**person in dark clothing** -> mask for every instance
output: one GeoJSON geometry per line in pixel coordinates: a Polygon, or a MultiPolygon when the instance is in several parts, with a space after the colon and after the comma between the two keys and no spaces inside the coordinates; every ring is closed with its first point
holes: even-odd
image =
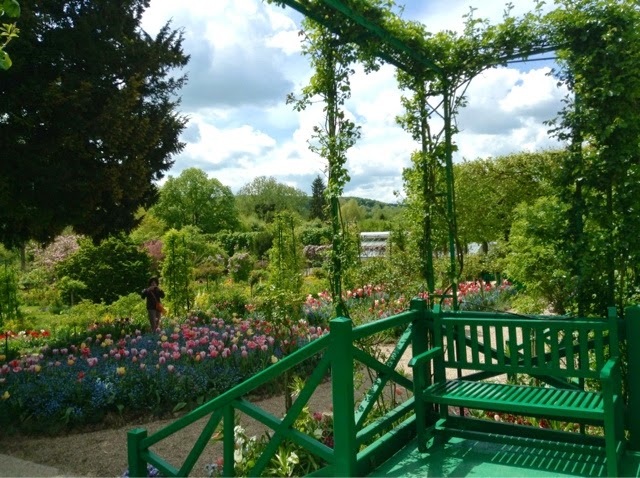
{"type": "Polygon", "coordinates": [[[160,321],[162,307],[158,307],[162,298],[165,296],[164,292],[158,287],[159,281],[157,277],[152,277],[149,281],[149,286],[141,292],[141,296],[146,299],[146,307],[148,312],[148,316],[152,332],[154,332],[158,329],[160,321]]]}

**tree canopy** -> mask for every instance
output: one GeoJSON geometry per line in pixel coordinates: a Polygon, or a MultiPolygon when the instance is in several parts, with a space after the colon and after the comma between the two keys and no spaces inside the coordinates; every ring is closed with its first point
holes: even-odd
{"type": "Polygon", "coordinates": [[[172,157],[184,147],[178,138],[187,120],[175,111],[179,100],[175,97],[186,79],[174,73],[189,61],[182,48],[182,33],[166,24],[154,39],[140,28],[142,14],[149,4],[148,0],[125,0],[117,2],[97,2],[86,0],[53,0],[45,2],[30,0],[23,2],[20,20],[21,35],[11,43],[14,65],[0,76],[0,148],[3,158],[0,164],[0,241],[11,246],[32,239],[49,241],[66,226],[71,225],[77,232],[99,239],[114,231],[131,229],[135,224],[135,213],[139,206],[149,206],[158,194],[154,181],[159,180],[172,164],[172,157]]]}
{"type": "Polygon", "coordinates": [[[230,189],[214,178],[208,178],[205,172],[197,168],[188,168],[181,173],[179,177],[175,178],[171,176],[161,188],[158,202],[152,209],[153,214],[164,221],[171,228],[180,229],[186,226],[194,226],[198,228],[204,233],[214,233],[224,230],[233,230],[238,224],[237,211],[235,207],[235,199],[230,189]]]}
{"type": "Polygon", "coordinates": [[[308,200],[306,193],[294,187],[280,183],[273,177],[259,176],[249,183],[245,184],[237,193],[238,210],[244,215],[257,215],[258,218],[267,222],[271,222],[277,213],[287,210],[298,212],[301,216],[305,211],[307,206],[308,200]]]}

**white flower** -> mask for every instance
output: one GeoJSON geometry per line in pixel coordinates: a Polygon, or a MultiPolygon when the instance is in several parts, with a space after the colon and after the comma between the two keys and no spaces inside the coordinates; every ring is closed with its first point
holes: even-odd
{"type": "Polygon", "coordinates": [[[323,431],[321,428],[317,428],[314,432],[314,436],[316,439],[320,439],[322,437],[323,431]]]}
{"type": "Polygon", "coordinates": [[[288,456],[287,461],[287,463],[292,464],[298,464],[299,462],[299,458],[295,452],[293,452],[288,456]]]}
{"type": "Polygon", "coordinates": [[[241,463],[243,458],[242,450],[241,448],[237,448],[234,452],[234,462],[237,463],[241,463]]]}

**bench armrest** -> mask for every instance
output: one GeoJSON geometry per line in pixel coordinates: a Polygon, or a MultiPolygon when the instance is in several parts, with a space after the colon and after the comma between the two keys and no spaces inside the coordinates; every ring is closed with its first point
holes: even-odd
{"type": "Polygon", "coordinates": [[[609,382],[612,380],[620,381],[620,357],[611,357],[605,364],[600,372],[600,379],[604,382],[609,382]]]}
{"type": "Polygon", "coordinates": [[[428,350],[414,357],[409,361],[408,366],[414,368],[421,365],[425,362],[433,360],[433,359],[443,355],[443,351],[442,347],[435,347],[428,350]]]}

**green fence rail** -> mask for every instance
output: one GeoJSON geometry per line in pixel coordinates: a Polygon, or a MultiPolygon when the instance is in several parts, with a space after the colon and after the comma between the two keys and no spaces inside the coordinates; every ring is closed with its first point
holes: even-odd
{"type": "MultiPolygon", "coordinates": [[[[261,372],[189,413],[175,422],[149,436],[144,428],[131,430],[128,435],[129,476],[147,476],[147,464],[152,464],[165,476],[188,476],[221,423],[223,430],[223,476],[234,476],[234,429],[236,412],[242,413],[265,425],[270,431],[270,442],[250,472],[251,477],[261,475],[284,440],[297,444],[323,461],[327,466],[312,474],[318,476],[363,476],[371,472],[404,447],[416,434],[416,420],[427,420],[426,412],[416,405],[412,396],[382,416],[372,417],[375,405],[390,383],[413,391],[413,379],[396,370],[403,354],[412,346],[412,357],[429,350],[429,338],[433,331],[433,315],[424,300],[414,299],[408,311],[354,328],[350,319],[340,317],[330,321],[330,333],[310,343],[261,372]],[[302,390],[284,417],[279,418],[243,398],[267,383],[306,361],[313,359],[317,361],[302,390]],[[334,430],[334,447],[330,448],[314,437],[296,430],[294,424],[316,389],[326,378],[329,373],[331,377],[334,430]],[[205,417],[207,422],[191,451],[179,468],[149,449],[166,438],[205,417]],[[388,358],[380,361],[365,344],[368,338],[390,330],[400,331],[400,336],[388,358]],[[374,380],[356,404],[354,373],[358,363],[374,371],[374,380]]],[[[637,374],[631,374],[627,388],[629,396],[625,427],[630,433],[629,448],[640,447],[640,414],[632,412],[630,406],[640,404],[640,381],[637,374]]],[[[498,323],[504,321],[506,327],[514,316],[509,314],[455,311],[443,313],[450,316],[462,315],[498,323]]],[[[640,336],[640,307],[627,309],[625,323],[621,329],[631,336],[640,336]]],[[[462,332],[464,340],[457,341],[474,353],[493,355],[497,350],[462,332]]],[[[629,370],[640,367],[640,347],[629,349],[629,370]]],[[[535,317],[532,321],[552,325],[554,321],[566,321],[572,318],[535,317]]],[[[572,344],[553,352],[559,359],[571,353],[572,344]]],[[[464,379],[483,380],[495,374],[483,372],[464,379]]],[[[603,348],[607,343],[588,341],[588,349],[603,348]]],[[[523,351],[514,346],[514,360],[522,360],[523,351]]],[[[548,381],[553,386],[553,377],[538,377],[548,381]]],[[[431,380],[428,372],[420,380],[431,380]]]]}
{"type": "Polygon", "coordinates": [[[368,417],[386,385],[391,381],[410,390],[413,382],[395,370],[402,355],[409,345],[412,336],[411,322],[426,311],[424,301],[414,300],[410,310],[389,318],[354,328],[350,319],[340,317],[330,321],[330,333],[310,343],[261,372],[180,418],[173,423],[151,435],[142,427],[128,432],[128,456],[130,476],[147,476],[147,463],[154,466],[165,476],[188,476],[221,422],[223,429],[223,476],[234,476],[234,428],[236,411],[243,413],[263,424],[273,432],[266,448],[250,472],[253,477],[262,474],[284,439],[302,447],[325,462],[327,466],[316,473],[322,476],[350,476],[361,475],[379,464],[389,443],[401,444],[414,433],[410,417],[402,426],[393,428],[393,424],[405,416],[412,414],[412,398],[371,423],[367,423],[368,417]],[[280,419],[243,398],[277,377],[316,356],[321,357],[300,393],[284,417],[280,419]],[[293,425],[318,386],[331,372],[334,425],[334,447],[330,448],[315,438],[295,429],[293,425]],[[149,449],[154,445],[207,416],[208,420],[193,448],[179,468],[149,449]],[[357,346],[357,341],[388,330],[407,327],[388,359],[384,364],[357,346]],[[376,371],[378,376],[356,410],[354,392],[354,361],[360,362],[376,371]],[[373,444],[366,444],[382,434],[382,439],[375,440],[373,444]]]}

